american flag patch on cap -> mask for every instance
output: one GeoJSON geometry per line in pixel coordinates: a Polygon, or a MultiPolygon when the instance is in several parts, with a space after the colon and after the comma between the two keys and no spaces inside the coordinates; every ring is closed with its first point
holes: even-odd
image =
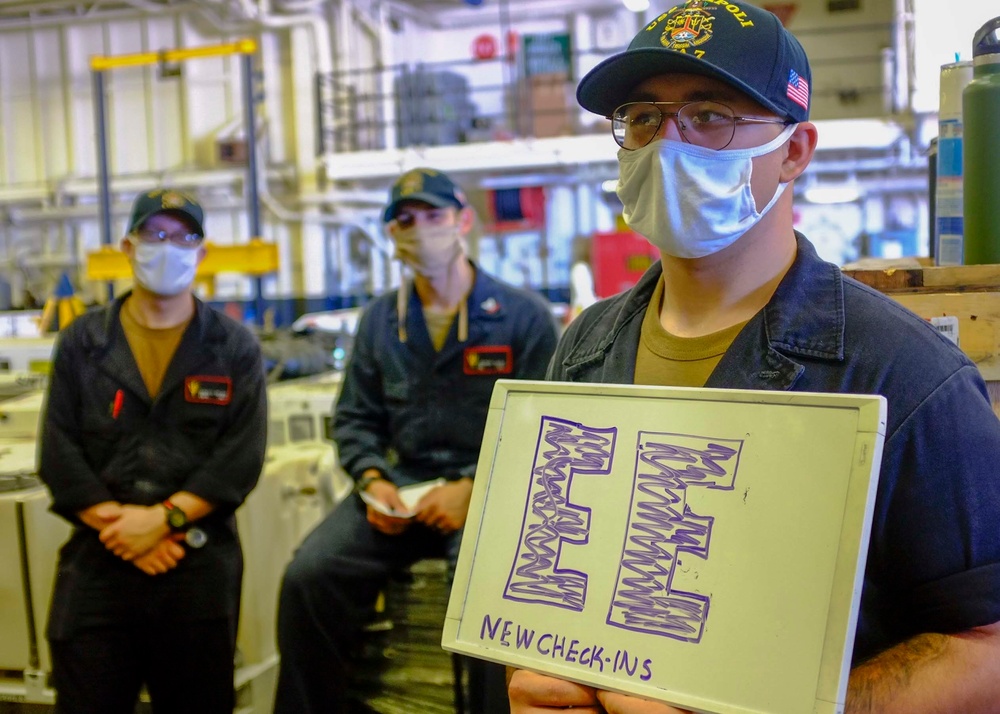
{"type": "Polygon", "coordinates": [[[797,73],[794,69],[789,69],[789,78],[786,93],[791,100],[808,111],[809,105],[809,86],[807,81],[797,73]]]}

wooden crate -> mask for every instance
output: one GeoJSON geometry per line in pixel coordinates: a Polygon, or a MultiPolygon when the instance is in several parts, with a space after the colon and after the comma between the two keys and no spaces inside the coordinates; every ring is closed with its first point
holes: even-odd
{"type": "Polygon", "coordinates": [[[846,270],[845,274],[886,294],[915,313],[928,320],[935,317],[957,317],[959,346],[977,365],[986,381],[994,411],[1000,416],[1000,265],[977,265],[874,270],[846,270]]]}

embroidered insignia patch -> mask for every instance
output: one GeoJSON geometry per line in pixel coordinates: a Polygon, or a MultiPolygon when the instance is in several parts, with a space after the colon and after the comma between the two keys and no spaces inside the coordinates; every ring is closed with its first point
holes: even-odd
{"type": "Polygon", "coordinates": [[[195,403],[225,405],[230,403],[232,396],[232,379],[224,376],[190,376],[185,378],[184,395],[187,402],[195,403]]]}
{"type": "Polygon", "coordinates": [[[422,191],[424,183],[424,175],[419,171],[412,171],[404,175],[400,180],[400,195],[405,196],[422,191]]]}
{"type": "Polygon", "coordinates": [[[187,198],[181,193],[174,191],[168,191],[162,195],[161,202],[164,209],[172,209],[183,208],[188,202],[187,198]]]}
{"type": "Polygon", "coordinates": [[[661,37],[661,44],[665,47],[683,52],[708,42],[713,37],[713,22],[715,18],[700,0],[693,0],[682,7],[676,7],[669,12],[670,17],[664,25],[661,37]]]}

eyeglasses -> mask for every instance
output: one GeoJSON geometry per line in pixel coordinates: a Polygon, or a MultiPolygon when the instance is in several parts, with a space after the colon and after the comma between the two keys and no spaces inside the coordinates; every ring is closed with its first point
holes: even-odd
{"type": "Polygon", "coordinates": [[[143,228],[136,231],[134,234],[144,242],[155,244],[169,241],[173,244],[181,247],[190,248],[198,247],[204,237],[196,233],[170,232],[143,228]]]}
{"type": "Polygon", "coordinates": [[[429,225],[445,225],[450,218],[452,209],[446,208],[433,208],[429,209],[407,209],[399,211],[389,223],[395,223],[399,227],[405,229],[411,228],[418,223],[429,225]]]}
{"type": "Polygon", "coordinates": [[[657,136],[666,117],[674,117],[682,139],[688,143],[717,151],[728,146],[733,140],[737,123],[774,124],[791,124],[788,120],[738,116],[726,105],[712,101],[691,102],[631,102],[621,105],[612,114],[612,133],[618,145],[627,150],[635,150],[646,146],[657,136]],[[669,106],[680,107],[675,111],[667,111],[660,108],[669,106]]]}

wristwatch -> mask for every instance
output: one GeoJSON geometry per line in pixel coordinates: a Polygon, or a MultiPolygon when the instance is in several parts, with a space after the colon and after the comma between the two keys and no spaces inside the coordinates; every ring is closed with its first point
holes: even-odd
{"type": "Polygon", "coordinates": [[[366,491],[369,486],[375,481],[380,480],[385,478],[383,474],[377,473],[378,474],[365,476],[358,480],[357,485],[357,489],[358,493],[362,493],[366,491]]]}
{"type": "Polygon", "coordinates": [[[166,522],[170,529],[175,532],[183,531],[188,525],[188,519],[186,513],[180,508],[176,506],[167,498],[160,504],[167,510],[166,522]]]}

